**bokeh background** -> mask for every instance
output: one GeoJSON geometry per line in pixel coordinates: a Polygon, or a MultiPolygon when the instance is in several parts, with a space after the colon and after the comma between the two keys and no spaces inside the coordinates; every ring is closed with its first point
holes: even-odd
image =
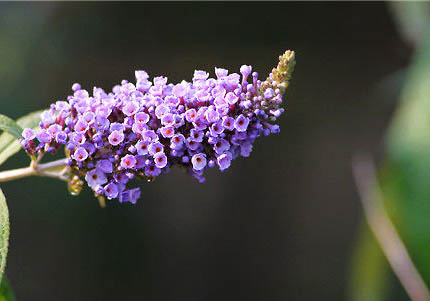
{"type": "MultiPolygon", "coordinates": [[[[102,210],[87,188],[79,197],[69,195],[63,183],[48,179],[30,178],[1,185],[10,206],[11,234],[7,273],[18,300],[346,300],[350,262],[362,214],[351,172],[351,158],[356,151],[363,148],[377,155],[383,152],[383,138],[396,104],[403,80],[403,70],[408,64],[413,49],[402,38],[396,27],[390,8],[385,3],[75,3],[1,3],[0,8],[0,112],[15,118],[48,106],[51,102],[66,98],[73,83],[78,82],[90,90],[95,86],[108,90],[123,79],[134,80],[134,69],[144,69],[152,76],[165,75],[173,82],[191,78],[195,68],[212,72],[215,66],[237,71],[242,64],[251,64],[263,79],[277,63],[277,56],[287,49],[295,49],[298,64],[285,99],[286,112],[280,120],[281,134],[259,139],[250,158],[237,159],[225,174],[211,169],[203,185],[177,170],[144,186],[141,200],[135,206],[112,203],[102,210]]],[[[28,159],[21,152],[3,165],[2,170],[27,165],[28,159]]]]}

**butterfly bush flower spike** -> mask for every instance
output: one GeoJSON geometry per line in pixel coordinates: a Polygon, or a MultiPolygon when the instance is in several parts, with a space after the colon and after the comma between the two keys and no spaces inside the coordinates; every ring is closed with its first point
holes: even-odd
{"type": "Polygon", "coordinates": [[[68,158],[64,176],[68,182],[70,191],[76,194],[80,192],[84,180],[98,198],[116,199],[120,202],[136,203],[141,194],[140,188],[131,186],[131,180],[152,180],[159,175],[167,173],[174,166],[182,167],[200,182],[204,182],[204,170],[215,167],[222,171],[227,170],[235,158],[249,156],[256,138],[278,133],[281,129],[275,122],[283,112],[282,97],[289,84],[295,63],[294,51],[286,51],[279,59],[279,63],[264,81],[258,80],[258,75],[250,65],[243,65],[237,74],[222,68],[215,68],[215,77],[211,77],[206,71],[196,70],[190,82],[184,81],[177,84],[169,83],[166,77],[159,76],[151,79],[145,71],[135,71],[136,83],[124,80],[109,92],[95,87],[91,94],[77,83],[72,86],[73,94],[67,97],[67,101],[57,101],[41,114],[40,130],[24,128],[21,143],[31,157],[48,152],[56,153],[62,145],[68,158]]]}

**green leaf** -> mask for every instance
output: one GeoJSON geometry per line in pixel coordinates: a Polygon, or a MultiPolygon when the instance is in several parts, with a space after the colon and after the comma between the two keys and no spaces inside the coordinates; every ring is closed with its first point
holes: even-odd
{"type": "Polygon", "coordinates": [[[407,246],[411,256],[428,285],[430,285],[430,189],[429,181],[430,177],[430,36],[428,30],[426,37],[413,62],[408,80],[402,95],[402,101],[393,121],[388,138],[388,161],[382,179],[383,188],[388,209],[399,231],[407,246]]]}
{"type": "Polygon", "coordinates": [[[388,7],[391,11],[395,22],[397,23],[399,31],[403,35],[404,39],[413,44],[413,46],[417,46],[422,40],[423,35],[427,27],[429,21],[430,15],[430,5],[424,1],[420,2],[397,2],[393,1],[387,3],[388,7]]]}
{"type": "MultiPolygon", "coordinates": [[[[383,194],[384,204],[392,221],[399,233],[418,271],[423,278],[428,287],[430,287],[430,24],[422,41],[409,69],[406,84],[401,96],[401,101],[388,132],[386,159],[379,175],[379,180],[383,194]]],[[[386,261],[381,252],[373,249],[381,255],[361,253],[362,269],[367,269],[370,277],[374,266],[378,265],[382,269],[386,261]],[[377,264],[374,260],[378,255],[381,259],[377,264]]],[[[381,293],[384,283],[373,283],[373,294],[374,300],[391,300],[386,296],[391,292],[381,293]]],[[[363,291],[367,289],[366,282],[361,283],[356,279],[353,288],[357,291],[363,291]]],[[[369,244],[372,240],[376,244],[374,239],[362,240],[361,244],[369,244]]]]}
{"type": "Polygon", "coordinates": [[[8,132],[18,138],[22,138],[21,134],[23,130],[22,127],[13,120],[10,118],[4,115],[0,114],[0,129],[4,131],[8,132]]]}
{"type": "Polygon", "coordinates": [[[389,274],[388,265],[382,252],[367,224],[363,223],[357,241],[352,258],[351,267],[351,278],[350,278],[348,291],[349,293],[348,300],[355,301],[360,301],[364,300],[369,301],[374,301],[383,300],[383,298],[387,292],[387,275],[389,274]]]}
{"type": "MultiPolygon", "coordinates": [[[[18,140],[12,135],[6,132],[0,135],[0,165],[4,163],[7,159],[16,153],[22,148],[18,140]]],[[[18,119],[17,124],[24,128],[31,128],[37,132],[39,129],[40,115],[42,111],[36,111],[18,119]]]]}
{"type": "Polygon", "coordinates": [[[0,301],[15,301],[15,298],[12,290],[9,284],[9,282],[6,276],[4,276],[1,282],[0,287],[0,301]]]}
{"type": "Polygon", "coordinates": [[[8,250],[9,232],[10,234],[9,223],[9,213],[5,197],[1,189],[0,190],[0,282],[1,280],[5,269],[6,263],[6,259],[8,250]]]}

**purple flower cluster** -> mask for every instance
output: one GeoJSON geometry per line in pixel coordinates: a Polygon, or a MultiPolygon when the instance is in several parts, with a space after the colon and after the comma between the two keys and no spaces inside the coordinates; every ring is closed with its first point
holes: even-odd
{"type": "Polygon", "coordinates": [[[151,178],[167,172],[175,165],[183,167],[200,182],[204,181],[204,170],[217,166],[222,172],[231,165],[231,161],[239,156],[248,157],[252,150],[253,143],[257,137],[279,132],[279,126],[271,123],[284,112],[279,106],[282,101],[283,89],[276,88],[276,83],[268,77],[268,82],[259,81],[257,72],[252,72],[251,66],[243,65],[240,69],[240,73],[228,73],[227,69],[215,68],[216,78],[210,78],[206,71],[195,70],[192,82],[183,81],[175,85],[167,82],[167,78],[162,76],[156,77],[151,81],[146,71],[135,71],[136,84],[124,80],[109,93],[100,88],[94,88],[92,96],[78,84],[74,84],[72,88],[74,93],[64,101],[58,101],[41,114],[40,130],[36,133],[27,127],[22,134],[24,138],[21,142],[29,154],[44,152],[55,152],[61,145],[65,145],[66,155],[70,158],[68,163],[78,176],[83,177],[98,196],[104,196],[110,199],[118,198],[120,202],[128,202],[135,203],[140,196],[140,188],[128,189],[127,184],[132,178],[151,178]]]}

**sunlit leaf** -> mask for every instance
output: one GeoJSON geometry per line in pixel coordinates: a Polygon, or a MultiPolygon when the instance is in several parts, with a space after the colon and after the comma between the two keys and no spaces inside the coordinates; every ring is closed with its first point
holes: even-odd
{"type": "Polygon", "coordinates": [[[0,190],[0,282],[3,275],[5,269],[6,263],[6,259],[8,250],[9,232],[10,232],[9,225],[9,214],[7,205],[5,197],[1,189],[0,190]]]}
{"type": "Polygon", "coordinates": [[[6,131],[7,132],[13,135],[18,138],[22,138],[21,134],[23,130],[21,126],[16,122],[12,119],[4,115],[0,114],[0,130],[6,131]]]}
{"type": "Polygon", "coordinates": [[[3,278],[0,285],[0,301],[14,301],[15,299],[13,292],[9,284],[9,282],[6,276],[3,276],[3,278]]]}

